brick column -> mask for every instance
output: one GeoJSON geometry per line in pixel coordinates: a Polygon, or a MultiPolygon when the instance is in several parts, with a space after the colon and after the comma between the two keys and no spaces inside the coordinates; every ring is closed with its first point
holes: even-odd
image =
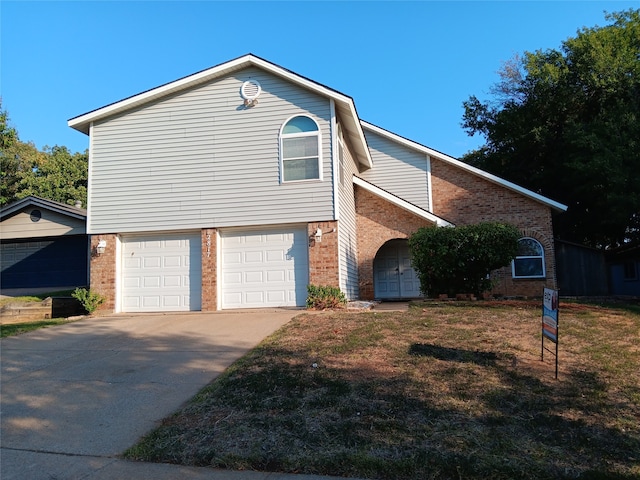
{"type": "Polygon", "coordinates": [[[217,231],[215,228],[201,229],[202,246],[201,263],[202,270],[201,311],[213,311],[217,310],[217,231]]]}
{"type": "Polygon", "coordinates": [[[308,224],[309,246],[309,283],[316,285],[326,285],[335,287],[339,287],[339,255],[338,232],[338,221],[328,221],[326,222],[316,222],[308,224]],[[314,236],[318,227],[323,231],[321,242],[316,242],[314,236]]]}
{"type": "Polygon", "coordinates": [[[92,235],[90,246],[91,257],[90,266],[90,288],[94,291],[102,295],[106,298],[105,302],[99,307],[98,312],[111,313],[115,311],[116,299],[116,264],[117,260],[116,255],[116,248],[117,238],[115,234],[103,234],[101,235],[92,235]],[[97,245],[100,240],[104,240],[106,244],[105,252],[101,254],[97,254],[97,245]]]}

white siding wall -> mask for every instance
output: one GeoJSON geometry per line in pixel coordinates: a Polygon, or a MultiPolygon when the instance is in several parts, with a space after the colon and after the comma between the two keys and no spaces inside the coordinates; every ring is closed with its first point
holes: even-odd
{"type": "Polygon", "coordinates": [[[89,229],[91,233],[171,230],[189,228],[242,226],[300,222],[333,218],[332,180],[330,151],[330,106],[328,100],[257,69],[252,68],[93,125],[90,156],[91,174],[89,229]],[[323,146],[323,181],[280,184],[278,135],[282,124],[290,117],[298,114],[308,114],[320,124],[323,146]],[[263,90],[257,106],[245,109],[239,93],[242,83],[249,78],[259,80],[263,90]]]}
{"type": "Polygon", "coordinates": [[[352,180],[353,174],[359,174],[357,164],[349,150],[348,145],[344,143],[344,184],[340,184],[340,179],[338,175],[339,189],[340,217],[338,221],[340,274],[341,283],[340,288],[350,300],[359,298],[357,251],[357,241],[356,220],[354,186],[352,180]]]}
{"type": "Polygon", "coordinates": [[[371,183],[403,199],[428,211],[429,207],[429,199],[427,169],[427,156],[423,153],[417,152],[384,137],[374,132],[364,129],[365,135],[373,161],[373,168],[363,172],[360,176],[371,183]]]}

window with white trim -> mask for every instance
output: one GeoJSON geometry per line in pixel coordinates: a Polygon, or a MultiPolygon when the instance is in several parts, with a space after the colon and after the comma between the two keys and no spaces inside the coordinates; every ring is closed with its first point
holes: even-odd
{"type": "Polygon", "coordinates": [[[313,180],[322,180],[321,161],[321,146],[320,131],[316,122],[308,116],[295,116],[287,121],[282,127],[280,135],[281,177],[282,182],[313,180]]]}
{"type": "Polygon", "coordinates": [[[512,272],[513,278],[545,278],[545,272],[544,250],[539,241],[529,237],[525,237],[518,240],[518,249],[516,257],[512,263],[512,272]]]}

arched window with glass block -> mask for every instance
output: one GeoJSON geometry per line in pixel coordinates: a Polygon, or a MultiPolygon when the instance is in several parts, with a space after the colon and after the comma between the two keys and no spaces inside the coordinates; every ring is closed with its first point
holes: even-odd
{"type": "Polygon", "coordinates": [[[545,278],[545,267],[544,250],[540,242],[530,237],[525,237],[518,240],[518,249],[517,254],[512,263],[512,272],[513,278],[545,278]]]}
{"type": "Polygon", "coordinates": [[[305,116],[295,116],[287,121],[282,127],[280,135],[281,182],[317,180],[322,180],[321,157],[321,137],[318,125],[312,118],[305,116]]]}

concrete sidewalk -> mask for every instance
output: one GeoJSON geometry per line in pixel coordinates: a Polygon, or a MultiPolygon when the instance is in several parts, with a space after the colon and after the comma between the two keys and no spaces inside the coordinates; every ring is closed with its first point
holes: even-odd
{"type": "MultiPolygon", "coordinates": [[[[233,362],[301,311],[288,309],[266,309],[213,313],[122,315],[85,319],[80,321],[1,340],[0,479],[112,479],[129,478],[162,480],[171,478],[200,479],[275,480],[289,477],[285,475],[254,472],[235,472],[167,465],[130,462],[119,459],[119,455],[221,373],[233,362]]],[[[299,479],[323,478],[310,476],[295,476],[299,479]]]]}
{"type": "Polygon", "coordinates": [[[17,451],[2,449],[2,479],[15,479],[100,480],[223,480],[334,480],[338,477],[245,471],[237,471],[221,470],[203,467],[188,467],[176,465],[138,462],[131,462],[113,457],[73,456],[37,452],[17,451]],[[5,468],[12,470],[19,475],[5,477],[5,468]]]}

